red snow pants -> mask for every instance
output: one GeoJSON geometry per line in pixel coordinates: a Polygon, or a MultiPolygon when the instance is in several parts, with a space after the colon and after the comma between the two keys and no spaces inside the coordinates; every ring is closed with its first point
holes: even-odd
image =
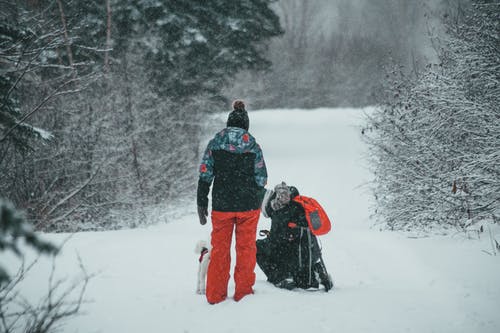
{"type": "Polygon", "coordinates": [[[212,304],[222,302],[227,296],[228,284],[230,276],[231,252],[231,248],[233,229],[235,229],[236,241],[236,265],[234,271],[235,289],[234,300],[238,301],[245,296],[253,293],[253,286],[255,282],[256,250],[256,231],[260,213],[260,210],[253,210],[244,212],[226,212],[212,211],[211,217],[212,223],[211,244],[212,246],[207,274],[206,295],[207,301],[212,304]]]}

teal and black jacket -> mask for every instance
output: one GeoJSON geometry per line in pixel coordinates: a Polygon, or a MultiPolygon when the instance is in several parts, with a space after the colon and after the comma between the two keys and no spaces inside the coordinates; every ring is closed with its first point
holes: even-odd
{"type": "Polygon", "coordinates": [[[213,181],[212,196],[212,210],[226,212],[240,212],[259,209],[261,204],[265,186],[267,182],[267,170],[261,149],[252,135],[247,131],[238,127],[227,127],[221,131],[209,142],[204,154],[200,165],[197,195],[197,204],[201,207],[208,207],[208,196],[210,188],[213,181]]]}

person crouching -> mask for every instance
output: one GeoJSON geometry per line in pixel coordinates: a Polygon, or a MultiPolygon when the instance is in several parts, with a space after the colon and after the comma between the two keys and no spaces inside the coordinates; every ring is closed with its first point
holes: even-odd
{"type": "Polygon", "coordinates": [[[319,284],[323,285],[326,292],[334,286],[331,278],[327,272],[322,257],[317,237],[310,232],[303,207],[292,199],[300,194],[295,186],[288,186],[283,182],[275,186],[274,191],[267,191],[262,206],[263,216],[271,218],[271,228],[269,232],[261,230],[261,235],[266,235],[266,238],[257,240],[257,263],[266,276],[268,281],[278,287],[288,289],[301,288],[305,289],[314,288],[319,288],[319,284]]]}

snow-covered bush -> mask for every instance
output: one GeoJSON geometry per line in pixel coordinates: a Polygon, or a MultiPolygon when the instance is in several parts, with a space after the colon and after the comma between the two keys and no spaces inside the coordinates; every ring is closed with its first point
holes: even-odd
{"type": "Polygon", "coordinates": [[[440,64],[429,65],[426,71],[412,77],[402,75],[400,71],[394,70],[388,77],[385,101],[378,110],[368,116],[368,125],[363,131],[371,149],[371,157],[374,164],[376,211],[378,217],[392,229],[429,229],[435,226],[463,228],[484,219],[498,220],[500,213],[500,51],[500,3],[496,1],[477,0],[456,20],[449,19],[446,23],[448,29],[447,39],[440,42],[440,64]]]}

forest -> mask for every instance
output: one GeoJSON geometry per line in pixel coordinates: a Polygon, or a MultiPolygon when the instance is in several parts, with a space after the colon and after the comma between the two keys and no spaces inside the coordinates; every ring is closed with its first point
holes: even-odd
{"type": "Polygon", "coordinates": [[[251,332],[262,327],[276,333],[275,315],[297,332],[296,322],[288,319],[300,299],[312,318],[331,306],[334,310],[316,326],[307,325],[301,332],[317,327],[328,333],[334,325],[362,325],[346,332],[367,332],[367,322],[374,331],[498,332],[498,262],[500,247],[500,0],[206,0],[0,0],[0,287],[0,332],[58,333],[65,322],[90,307],[90,320],[80,322],[96,332],[137,322],[143,332],[145,325],[174,313],[174,317],[156,326],[161,333],[174,322],[174,331],[195,331],[216,325],[251,332]],[[251,308],[265,325],[242,327],[243,318],[223,313],[223,320],[200,306],[199,299],[186,293],[190,280],[180,273],[192,270],[188,255],[179,249],[203,232],[193,223],[199,162],[207,137],[235,99],[243,99],[263,134],[274,134],[275,161],[288,176],[310,159],[318,162],[308,176],[320,194],[335,202],[326,208],[337,211],[340,238],[326,243],[325,252],[339,268],[340,299],[310,297],[309,292],[282,294],[260,280],[258,296],[274,307],[271,311],[259,304],[251,308]],[[369,201],[356,191],[363,163],[367,163],[371,179],[364,186],[373,200],[368,223],[362,216],[369,201]],[[128,316],[122,321],[99,317],[108,312],[128,316]],[[84,297],[88,291],[100,301],[94,309],[84,297]],[[357,157],[358,142],[366,149],[362,163],[357,157]],[[65,272],[59,280],[55,259],[65,272]],[[70,258],[65,246],[75,251],[77,259],[70,258]],[[310,140],[294,140],[306,131],[310,140]],[[89,281],[97,279],[97,288],[88,289],[89,281]],[[290,151],[278,151],[282,141],[290,151]],[[77,278],[68,281],[67,275],[77,272],[77,278]],[[351,119],[358,121],[353,136],[351,119]],[[120,285],[127,288],[110,296],[120,285]],[[380,319],[386,310],[391,320],[380,319]],[[323,139],[343,141],[323,144],[323,139]],[[332,175],[334,167],[345,172],[332,175]],[[350,310],[361,308],[361,315],[350,310]]]}
{"type": "Polygon", "coordinates": [[[28,0],[1,2],[0,45],[1,76],[0,139],[0,197],[24,211],[28,221],[36,230],[55,231],[107,230],[156,223],[150,213],[193,200],[202,133],[210,124],[210,115],[227,109],[234,97],[243,97],[252,109],[380,106],[375,114],[370,114],[362,131],[366,138],[375,177],[373,189],[377,204],[374,214],[392,229],[421,228],[435,224],[462,228],[484,219],[498,220],[499,212],[499,43],[499,1],[392,1],[347,0],[217,1],[202,5],[195,1],[69,1],[28,0]]]}

